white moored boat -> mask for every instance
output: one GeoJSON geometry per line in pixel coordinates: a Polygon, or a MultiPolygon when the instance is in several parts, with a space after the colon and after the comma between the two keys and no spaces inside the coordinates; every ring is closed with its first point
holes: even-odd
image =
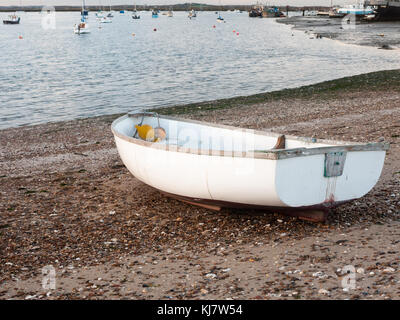
{"type": "Polygon", "coordinates": [[[90,30],[87,22],[83,20],[78,24],[74,25],[74,33],[77,34],[86,34],[90,33],[90,30]]]}
{"type": "Polygon", "coordinates": [[[141,181],[167,194],[182,200],[212,208],[229,207],[246,207],[282,209],[319,209],[324,210],[350,200],[362,197],[374,187],[380,177],[388,145],[384,143],[352,143],[305,138],[253,130],[180,119],[148,113],[132,113],[119,118],[113,122],[112,129],[120,157],[130,172],[141,181]],[[147,141],[140,138],[135,125],[145,125],[153,128],[160,127],[164,129],[166,138],[158,142],[147,141]]]}

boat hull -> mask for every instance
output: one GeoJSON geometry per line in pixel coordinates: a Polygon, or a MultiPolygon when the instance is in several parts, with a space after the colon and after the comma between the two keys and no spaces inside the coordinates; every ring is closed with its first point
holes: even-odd
{"type": "Polygon", "coordinates": [[[15,25],[20,23],[20,18],[16,19],[18,20],[3,20],[3,24],[8,24],[15,25]]]}
{"type": "Polygon", "coordinates": [[[79,30],[78,28],[74,28],[74,33],[77,34],[89,34],[90,32],[90,30],[81,29],[79,30]]]}
{"type": "MultiPolygon", "coordinates": [[[[364,196],[377,183],[383,167],[385,155],[385,147],[380,144],[362,146],[344,145],[328,147],[323,145],[323,141],[309,142],[301,142],[316,148],[310,149],[302,148],[301,151],[287,151],[283,150],[270,152],[232,151],[230,154],[220,150],[206,150],[178,147],[174,145],[151,143],[130,137],[133,133],[133,127],[140,120],[126,116],[115,121],[112,127],[118,151],[123,162],[130,172],[141,181],[165,193],[179,197],[188,201],[227,207],[284,208],[308,209],[317,208],[323,209],[332,207],[344,202],[364,196]],[[341,175],[326,176],[327,154],[346,153],[341,175]]],[[[254,131],[229,127],[209,125],[210,130],[232,131],[231,137],[243,135],[249,140],[254,131]]],[[[196,130],[202,126],[196,122],[170,120],[166,117],[161,119],[161,127],[172,125],[178,127],[178,133],[190,128],[183,126],[179,129],[182,123],[193,123],[196,130]]],[[[259,132],[254,142],[256,150],[261,145],[271,143],[270,138],[276,140],[276,136],[269,137],[259,132]]],[[[294,146],[301,143],[293,137],[289,137],[288,144],[294,146]]],[[[230,136],[225,133],[224,139],[229,140],[230,136]]],[[[227,142],[229,146],[239,141],[227,142]]],[[[172,129],[166,131],[172,136],[172,129]]]]}

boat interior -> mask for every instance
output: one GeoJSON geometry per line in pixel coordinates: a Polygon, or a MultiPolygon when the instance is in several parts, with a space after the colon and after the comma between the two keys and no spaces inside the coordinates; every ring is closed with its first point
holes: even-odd
{"type": "Polygon", "coordinates": [[[313,138],[307,138],[284,135],[270,132],[266,132],[253,130],[199,122],[190,120],[178,119],[162,116],[142,114],[130,114],[118,121],[114,122],[113,129],[122,136],[135,139],[142,140],[139,136],[135,125],[149,125],[153,128],[163,128],[166,133],[166,138],[153,144],[173,145],[193,149],[240,152],[260,151],[307,148],[333,147],[338,146],[349,145],[349,143],[323,140],[323,141],[313,138]]]}

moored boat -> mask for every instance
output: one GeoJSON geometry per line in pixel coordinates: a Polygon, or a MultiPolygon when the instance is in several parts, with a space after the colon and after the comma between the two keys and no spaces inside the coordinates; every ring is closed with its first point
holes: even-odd
{"type": "Polygon", "coordinates": [[[103,11],[99,11],[95,14],[97,18],[98,20],[99,18],[99,20],[104,18],[105,17],[105,13],[103,11]]]}
{"type": "Polygon", "coordinates": [[[189,19],[196,18],[197,16],[197,14],[195,10],[193,9],[189,11],[188,17],[189,19]]]}
{"type": "Polygon", "coordinates": [[[380,177],[388,145],[384,143],[360,143],[333,141],[299,137],[180,119],[148,113],[132,113],[116,119],[111,127],[121,159],[130,172],[139,180],[167,194],[182,200],[214,208],[227,207],[245,207],[281,209],[326,209],[363,196],[372,189],[380,177]],[[146,126],[149,130],[145,136],[138,130],[146,126]],[[159,139],[155,132],[163,132],[159,139]]]}
{"type": "Polygon", "coordinates": [[[75,25],[74,28],[74,33],[77,34],[86,34],[90,33],[89,25],[88,24],[86,21],[81,21],[80,23],[75,25]]]}
{"type": "Polygon", "coordinates": [[[87,11],[85,7],[85,0],[83,0],[82,5],[81,18],[80,23],[74,25],[74,33],[79,35],[82,34],[86,34],[90,33],[89,25],[88,24],[86,20],[87,20],[87,15],[83,14],[87,11]]]}
{"type": "Polygon", "coordinates": [[[100,23],[112,23],[112,19],[108,17],[104,16],[106,17],[104,17],[100,19],[100,23]]]}
{"type": "Polygon", "coordinates": [[[132,12],[132,19],[140,19],[140,15],[136,13],[139,11],[137,11],[137,7],[135,3],[134,8],[132,12]]]}
{"type": "Polygon", "coordinates": [[[13,15],[9,15],[8,18],[3,20],[3,24],[19,24],[20,22],[20,17],[15,14],[13,15]]]}

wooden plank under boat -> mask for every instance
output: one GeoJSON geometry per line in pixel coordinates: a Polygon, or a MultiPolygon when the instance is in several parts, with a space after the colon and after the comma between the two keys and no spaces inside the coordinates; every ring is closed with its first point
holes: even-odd
{"type": "Polygon", "coordinates": [[[152,113],[131,113],[116,119],[111,127],[121,159],[130,172],[141,181],[167,194],[187,202],[200,204],[211,209],[223,207],[244,207],[284,209],[325,209],[363,196],[375,186],[381,174],[388,144],[384,143],[359,143],[334,141],[300,137],[253,130],[157,115],[152,113]],[[135,125],[148,124],[154,128],[160,126],[166,131],[166,138],[159,142],[146,141],[136,136],[135,125]]]}

